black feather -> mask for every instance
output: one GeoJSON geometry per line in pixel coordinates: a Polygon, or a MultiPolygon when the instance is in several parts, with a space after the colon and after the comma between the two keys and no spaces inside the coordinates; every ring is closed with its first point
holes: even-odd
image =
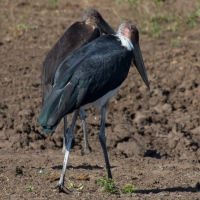
{"type": "Polygon", "coordinates": [[[40,113],[39,122],[42,126],[49,127],[54,127],[58,124],[62,117],[70,113],[84,105],[95,101],[106,94],[110,91],[120,86],[127,76],[131,64],[133,52],[128,50],[125,47],[121,46],[121,42],[116,36],[110,35],[105,35],[100,37],[92,42],[84,46],[79,50],[75,53],[64,60],[57,69],[54,81],[54,86],[52,91],[50,95],[47,99],[40,113]],[[58,94],[55,101],[55,94],[58,94]],[[67,87],[70,85],[70,88],[67,87]]]}

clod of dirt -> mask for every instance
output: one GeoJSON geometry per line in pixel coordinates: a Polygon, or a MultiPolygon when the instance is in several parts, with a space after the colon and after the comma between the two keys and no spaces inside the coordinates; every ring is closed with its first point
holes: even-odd
{"type": "Polygon", "coordinates": [[[2,130],[4,126],[4,124],[1,120],[0,122],[0,130],[2,130]]]}
{"type": "Polygon", "coordinates": [[[29,134],[31,131],[31,129],[30,124],[27,123],[23,123],[22,127],[23,131],[24,132],[29,134]]]}
{"type": "Polygon", "coordinates": [[[63,137],[59,136],[60,135],[55,135],[53,139],[53,140],[58,147],[62,147],[63,143],[63,137]]]}
{"type": "Polygon", "coordinates": [[[121,142],[123,143],[118,143],[117,145],[117,149],[119,150],[127,157],[135,155],[138,155],[143,156],[146,150],[144,146],[145,145],[141,145],[140,142],[135,139],[131,138],[133,139],[131,139],[127,141],[121,142]]]}
{"type": "Polygon", "coordinates": [[[13,41],[13,38],[7,35],[7,37],[6,35],[3,39],[3,42],[9,43],[13,41]]]}
{"type": "Polygon", "coordinates": [[[45,179],[50,180],[50,182],[58,181],[60,177],[60,174],[53,172],[54,173],[50,174],[50,176],[45,179]]]}
{"type": "Polygon", "coordinates": [[[76,180],[80,180],[89,181],[90,179],[89,175],[87,174],[85,175],[83,175],[76,178],[76,180]]]}
{"type": "Polygon", "coordinates": [[[22,167],[17,166],[15,169],[15,175],[23,175],[23,172],[22,167]]]}
{"type": "Polygon", "coordinates": [[[190,131],[192,134],[199,134],[200,132],[200,126],[199,126],[195,128],[190,131]]]}

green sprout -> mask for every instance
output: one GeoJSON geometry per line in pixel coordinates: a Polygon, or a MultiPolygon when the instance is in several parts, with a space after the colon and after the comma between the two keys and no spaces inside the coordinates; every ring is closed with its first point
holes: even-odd
{"type": "Polygon", "coordinates": [[[130,194],[135,193],[135,189],[134,185],[125,185],[127,186],[123,186],[121,190],[121,193],[126,194],[130,194]]]}
{"type": "Polygon", "coordinates": [[[106,179],[101,178],[97,180],[97,184],[101,186],[103,191],[105,191],[111,193],[111,194],[114,193],[118,192],[117,188],[115,187],[114,180],[110,178],[106,179]]]}
{"type": "Polygon", "coordinates": [[[158,24],[160,23],[154,22],[153,21],[152,26],[153,36],[154,38],[159,37],[161,36],[162,30],[160,25],[158,24]]]}
{"type": "Polygon", "coordinates": [[[200,16],[200,10],[199,6],[196,6],[196,11],[194,12],[188,13],[188,25],[191,27],[197,26],[196,25],[197,20],[200,16]]]}
{"type": "Polygon", "coordinates": [[[50,0],[51,5],[52,4],[54,4],[58,3],[58,0],[50,0]]]}
{"type": "Polygon", "coordinates": [[[83,183],[82,185],[81,183],[77,185],[78,184],[73,183],[70,181],[68,181],[68,184],[67,189],[71,190],[72,189],[76,189],[78,191],[82,191],[84,186],[83,187],[83,183]]]}
{"type": "Polygon", "coordinates": [[[194,13],[189,13],[188,16],[188,24],[190,27],[194,27],[196,24],[197,17],[196,16],[194,13]]]}
{"type": "Polygon", "coordinates": [[[28,27],[24,24],[17,24],[17,28],[21,29],[22,30],[27,31],[28,27]]]}
{"type": "Polygon", "coordinates": [[[177,37],[176,39],[172,39],[171,42],[171,44],[169,45],[174,46],[179,46],[183,45],[177,37]]]}
{"type": "Polygon", "coordinates": [[[3,16],[4,19],[8,19],[9,18],[9,14],[8,13],[4,13],[3,16]]]}
{"type": "Polygon", "coordinates": [[[20,15],[19,17],[22,21],[25,17],[24,15],[20,15]]]}
{"type": "Polygon", "coordinates": [[[32,186],[27,186],[26,189],[31,192],[32,190],[33,192],[34,187],[32,186]]]}
{"type": "Polygon", "coordinates": [[[117,194],[115,193],[120,194],[130,194],[135,193],[135,189],[134,185],[126,185],[121,188],[121,189],[115,186],[114,180],[109,178],[107,179],[108,178],[103,179],[105,178],[101,178],[97,180],[97,184],[101,186],[102,190],[103,191],[113,194],[113,193],[117,194]]]}

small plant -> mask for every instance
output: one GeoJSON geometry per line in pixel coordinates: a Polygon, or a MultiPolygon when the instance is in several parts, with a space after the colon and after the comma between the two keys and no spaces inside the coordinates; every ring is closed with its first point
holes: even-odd
{"type": "Polygon", "coordinates": [[[75,184],[69,181],[67,188],[70,189],[74,188],[75,186],[75,184]]]}
{"type": "Polygon", "coordinates": [[[133,9],[137,6],[141,4],[141,0],[129,0],[125,1],[121,0],[115,0],[117,5],[119,6],[122,5],[122,4],[127,2],[132,9],[133,9]]]}
{"type": "Polygon", "coordinates": [[[198,4],[196,7],[196,11],[194,12],[188,13],[188,24],[190,27],[194,27],[196,24],[197,20],[200,16],[200,8],[198,4]]]}
{"type": "Polygon", "coordinates": [[[156,22],[153,22],[152,25],[153,37],[156,38],[161,36],[162,32],[161,26],[156,22]]]}
{"type": "MultiPolygon", "coordinates": [[[[43,170],[45,169],[43,168],[42,167],[40,164],[35,167],[37,169],[37,173],[35,173],[35,176],[40,176],[43,177],[41,176],[47,177],[45,176],[49,175],[49,173],[43,170]]],[[[26,89],[28,89],[27,87],[26,89]]]]}
{"type": "Polygon", "coordinates": [[[163,2],[161,1],[156,1],[154,2],[157,9],[161,6],[163,2]]]}
{"type": "Polygon", "coordinates": [[[28,27],[24,24],[19,24],[18,23],[17,28],[27,31],[28,27]]]}
{"type": "Polygon", "coordinates": [[[176,39],[172,39],[171,42],[171,46],[182,46],[183,45],[177,37],[176,39]]]}
{"type": "Polygon", "coordinates": [[[20,19],[22,20],[26,18],[25,17],[24,15],[20,15],[19,18],[20,19]]]}
{"type": "Polygon", "coordinates": [[[180,19],[175,19],[177,20],[173,23],[171,24],[173,25],[168,26],[167,30],[171,31],[176,32],[182,23],[182,20],[180,19]]]}
{"type": "Polygon", "coordinates": [[[4,19],[8,19],[9,18],[9,14],[8,13],[4,13],[3,17],[4,19]]]}
{"type": "MultiPolygon", "coordinates": [[[[186,14],[177,12],[176,7],[171,5],[168,8],[168,4],[166,0],[156,0],[148,1],[148,4],[141,0],[128,0],[124,1],[120,0],[115,0],[116,4],[119,6],[123,4],[128,4],[131,11],[132,9],[133,13],[133,16],[129,16],[134,19],[134,15],[136,12],[138,15],[135,19],[135,23],[136,23],[141,33],[146,34],[154,38],[164,37],[166,36],[166,32],[172,32],[173,37],[177,37],[181,33],[187,31],[188,27],[184,26],[186,22],[189,27],[195,27],[199,21],[200,17],[200,0],[196,0],[194,11],[186,14]]],[[[126,16],[120,16],[121,18],[125,18],[126,20],[126,16]]]]}
{"type": "Polygon", "coordinates": [[[200,17],[200,8],[197,8],[196,12],[196,16],[199,17],[200,17]]]}
{"type": "Polygon", "coordinates": [[[190,175],[191,174],[187,173],[183,175],[186,177],[189,177],[190,175]]]}
{"type": "Polygon", "coordinates": [[[32,190],[33,192],[34,187],[32,186],[27,186],[26,189],[31,192],[32,190]]]}
{"type": "Polygon", "coordinates": [[[74,189],[78,191],[79,191],[83,190],[83,186],[84,187],[82,183],[81,185],[81,183],[77,185],[78,184],[73,183],[70,181],[68,181],[68,184],[67,189],[72,190],[70,189],[74,189]]]}
{"type": "Polygon", "coordinates": [[[79,191],[83,190],[83,186],[84,188],[83,183],[82,185],[81,183],[77,185],[76,190],[79,191]]]}
{"type": "Polygon", "coordinates": [[[121,193],[126,194],[130,194],[135,193],[135,189],[134,185],[125,185],[127,186],[123,186],[121,190],[121,193]]]}
{"type": "Polygon", "coordinates": [[[45,171],[41,169],[36,173],[35,174],[36,177],[42,176],[40,177],[47,177],[49,175],[47,171],[46,173],[45,171]]]}
{"type": "Polygon", "coordinates": [[[36,169],[42,169],[42,166],[40,164],[36,166],[36,169]]]}
{"type": "Polygon", "coordinates": [[[188,24],[190,27],[194,27],[196,24],[197,17],[196,16],[194,13],[189,13],[188,16],[188,24]]]}
{"type": "Polygon", "coordinates": [[[14,26],[10,28],[10,32],[11,31],[13,36],[17,38],[21,37],[21,36],[25,35],[25,34],[28,30],[28,26],[27,26],[24,24],[16,24],[18,25],[14,25],[14,26]]]}
{"type": "Polygon", "coordinates": [[[97,184],[101,186],[103,191],[104,191],[108,192],[112,194],[114,193],[117,194],[115,193],[120,194],[131,194],[135,193],[135,189],[134,185],[126,185],[121,188],[121,189],[115,186],[114,180],[109,178],[107,179],[101,178],[97,180],[97,184]]]}
{"type": "Polygon", "coordinates": [[[141,5],[141,0],[128,0],[128,2],[131,6],[132,5],[136,6],[141,5]]]}
{"type": "Polygon", "coordinates": [[[50,0],[51,5],[52,4],[55,4],[59,1],[57,0],[50,0]]]}
{"type": "Polygon", "coordinates": [[[114,180],[109,178],[107,179],[106,179],[101,178],[97,180],[97,184],[101,186],[103,191],[110,192],[108,193],[114,194],[112,193],[125,194],[130,194],[135,193],[135,189],[134,185],[126,185],[121,188],[121,189],[115,186],[114,180]]]}
{"type": "Polygon", "coordinates": [[[97,180],[97,184],[101,186],[103,191],[109,192],[110,193],[114,193],[118,192],[118,191],[114,184],[114,180],[109,178],[107,179],[105,179],[101,178],[97,180]]]}

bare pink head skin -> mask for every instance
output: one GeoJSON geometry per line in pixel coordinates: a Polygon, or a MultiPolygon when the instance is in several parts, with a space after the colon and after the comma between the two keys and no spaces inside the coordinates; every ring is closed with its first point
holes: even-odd
{"type": "MultiPolygon", "coordinates": [[[[146,72],[145,66],[143,60],[142,54],[140,49],[139,40],[139,33],[135,25],[130,21],[126,21],[119,26],[118,30],[117,35],[127,37],[125,38],[129,38],[133,46],[133,63],[134,63],[142,78],[148,88],[149,90],[150,88],[147,75],[146,72]]],[[[126,44],[128,44],[128,41],[125,45],[127,48],[131,46],[126,44]]],[[[123,43],[123,40],[122,38],[121,41],[123,43]]],[[[123,47],[124,45],[122,44],[122,45],[123,47]]]]}
{"type": "Polygon", "coordinates": [[[132,21],[126,21],[128,22],[124,22],[119,26],[117,34],[118,33],[120,35],[122,35],[128,38],[132,41],[133,45],[136,41],[138,44],[139,40],[139,33],[136,27],[133,23],[132,21]]]}

